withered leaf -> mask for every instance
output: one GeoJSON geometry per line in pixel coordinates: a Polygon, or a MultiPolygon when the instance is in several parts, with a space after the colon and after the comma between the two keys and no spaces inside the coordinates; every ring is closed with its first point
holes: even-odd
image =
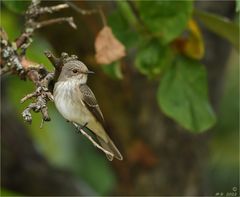
{"type": "Polygon", "coordinates": [[[126,55],[125,48],[125,47],[114,35],[110,27],[106,26],[98,33],[98,34],[95,41],[95,46],[96,54],[95,56],[97,63],[102,64],[109,64],[117,60],[118,60],[126,55]]]}

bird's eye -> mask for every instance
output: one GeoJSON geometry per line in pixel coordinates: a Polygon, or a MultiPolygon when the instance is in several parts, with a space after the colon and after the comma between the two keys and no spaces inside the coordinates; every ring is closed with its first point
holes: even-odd
{"type": "Polygon", "coordinates": [[[72,71],[73,73],[77,73],[79,71],[77,69],[73,69],[72,71]]]}

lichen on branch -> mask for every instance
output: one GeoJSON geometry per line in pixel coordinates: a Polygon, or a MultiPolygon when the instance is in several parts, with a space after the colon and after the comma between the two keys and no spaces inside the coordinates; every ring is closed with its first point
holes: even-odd
{"type": "MultiPolygon", "coordinates": [[[[24,28],[22,32],[18,38],[17,37],[13,43],[8,38],[7,34],[3,28],[0,28],[1,45],[0,74],[1,76],[7,74],[15,74],[24,80],[28,79],[34,83],[36,87],[35,91],[25,96],[21,99],[21,103],[25,102],[26,100],[33,99],[33,100],[25,109],[22,113],[23,118],[26,122],[31,123],[32,119],[31,111],[37,112],[41,112],[43,121],[50,121],[50,117],[48,113],[48,109],[47,104],[48,101],[53,101],[52,90],[51,86],[54,82],[59,73],[59,69],[55,69],[55,72],[48,72],[44,65],[28,60],[25,55],[26,51],[33,41],[32,37],[35,30],[43,27],[48,25],[52,25],[58,23],[66,22],[73,28],[77,28],[73,20],[73,17],[62,17],[44,20],[45,21],[38,21],[39,17],[44,14],[51,14],[54,12],[60,11],[63,9],[69,8],[69,5],[66,3],[59,4],[54,6],[46,7],[40,7],[40,0],[32,0],[32,1],[25,13],[25,23],[24,28]]],[[[54,55],[47,55],[47,57],[52,56],[54,55]]],[[[52,54],[49,51],[48,54],[52,54]]]]}
{"type": "MultiPolygon", "coordinates": [[[[47,102],[50,101],[54,101],[52,93],[53,87],[59,76],[63,65],[69,61],[76,60],[79,58],[75,55],[69,56],[67,53],[63,52],[60,58],[55,57],[50,51],[44,51],[46,57],[47,57],[54,67],[54,72],[49,72],[44,65],[29,60],[25,57],[26,51],[33,41],[32,36],[35,30],[45,26],[63,22],[67,22],[73,28],[77,28],[72,17],[62,17],[40,21],[37,20],[42,14],[51,13],[67,8],[72,7],[76,9],[72,4],[67,4],[70,2],[49,7],[40,7],[40,0],[32,0],[25,14],[25,27],[21,35],[14,42],[10,42],[6,33],[3,28],[0,28],[1,44],[0,74],[1,76],[8,73],[17,75],[24,80],[28,79],[34,83],[36,87],[36,90],[24,96],[20,102],[22,103],[30,99],[34,100],[22,112],[23,119],[30,124],[32,121],[32,116],[31,112],[41,112],[42,116],[42,122],[40,127],[42,127],[44,121],[51,121],[48,111],[47,102]]],[[[76,123],[72,123],[77,129],[80,132],[92,142],[94,146],[101,150],[106,154],[112,156],[114,156],[102,147],[76,123]]],[[[84,15],[96,13],[100,11],[78,9],[77,11],[84,15]]]]}

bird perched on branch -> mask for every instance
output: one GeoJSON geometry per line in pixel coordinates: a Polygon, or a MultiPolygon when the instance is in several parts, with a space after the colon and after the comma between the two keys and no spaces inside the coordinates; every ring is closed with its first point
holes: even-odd
{"type": "Polygon", "coordinates": [[[64,63],[60,74],[56,83],[55,84],[53,92],[55,104],[58,110],[62,115],[66,119],[71,122],[80,125],[79,130],[84,130],[86,127],[92,131],[97,137],[101,145],[101,147],[111,154],[105,154],[109,160],[113,160],[114,157],[120,160],[124,159],[121,154],[112,141],[106,132],[104,124],[104,120],[103,116],[96,99],[93,93],[86,83],[87,82],[88,74],[92,74],[93,72],[88,70],[85,64],[75,58],[69,60],[64,63]]]}

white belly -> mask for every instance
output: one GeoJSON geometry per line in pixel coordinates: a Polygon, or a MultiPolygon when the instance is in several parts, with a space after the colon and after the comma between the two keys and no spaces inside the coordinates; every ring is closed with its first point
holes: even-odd
{"type": "Polygon", "coordinates": [[[79,88],[74,83],[70,81],[71,82],[58,82],[55,84],[54,93],[54,98],[56,107],[60,113],[61,113],[64,118],[72,122],[75,122],[82,125],[90,121],[91,117],[92,117],[90,113],[86,108],[84,104],[81,100],[81,96],[79,88]]]}
{"type": "Polygon", "coordinates": [[[69,82],[57,82],[54,87],[53,96],[54,94],[54,100],[56,107],[63,117],[68,120],[79,124],[83,126],[87,123],[87,127],[93,131],[95,133],[100,136],[106,141],[108,141],[108,138],[102,125],[98,122],[87,108],[83,102],[81,98],[82,96],[79,87],[79,85],[77,85],[71,81],[67,81],[69,82]]]}

